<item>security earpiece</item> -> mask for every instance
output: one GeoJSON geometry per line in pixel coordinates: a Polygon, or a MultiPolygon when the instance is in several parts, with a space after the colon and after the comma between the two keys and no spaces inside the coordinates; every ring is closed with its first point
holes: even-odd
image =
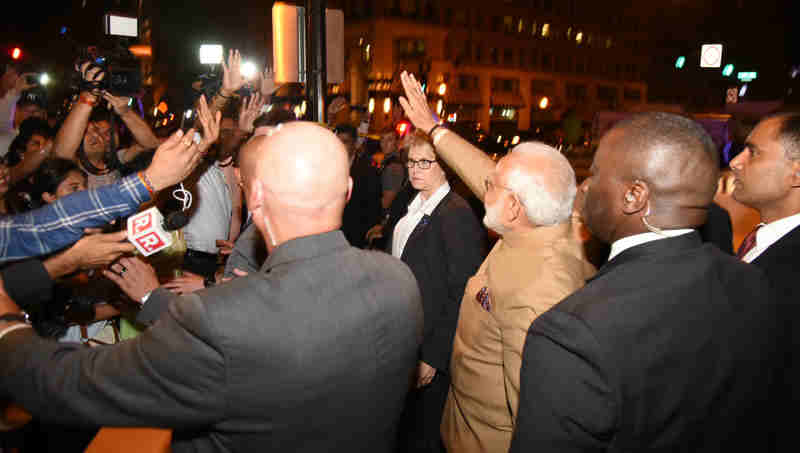
{"type": "Polygon", "coordinates": [[[625,197],[625,200],[628,202],[633,202],[635,199],[633,195],[629,193],[627,193],[625,197]]]}

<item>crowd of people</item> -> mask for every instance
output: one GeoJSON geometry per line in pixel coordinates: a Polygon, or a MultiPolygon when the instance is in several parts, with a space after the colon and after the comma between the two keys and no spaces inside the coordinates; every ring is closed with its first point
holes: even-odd
{"type": "Polygon", "coordinates": [[[715,201],[720,183],[720,153],[702,127],[686,116],[643,112],[617,124],[601,139],[588,178],[578,185],[572,166],[561,152],[541,142],[523,142],[497,161],[444,126],[431,109],[423,87],[412,74],[402,73],[401,106],[414,131],[401,136],[392,130],[367,138],[363,113],[332,102],[329,125],[301,121],[281,105],[265,108],[278,87],[266,71],[243,98],[239,52],[228,52],[219,89],[196,97],[197,121],[161,138],[131,106],[130,99],[95,88],[107,74],[89,63],[75,68],[84,82],[64,119],[49,118],[18,66],[7,64],[0,86],[0,401],[24,408],[34,420],[1,419],[0,451],[83,451],[102,425],[171,428],[173,451],[221,452],[250,451],[506,452],[671,451],[791,451],[788,410],[796,399],[794,253],[800,246],[800,113],[777,113],[759,121],[731,162],[734,200],[758,211],[762,221],[733,254],[730,217],[715,201]],[[151,206],[184,220],[169,228],[174,245],[154,256],[141,256],[128,238],[126,218],[151,206]]]}

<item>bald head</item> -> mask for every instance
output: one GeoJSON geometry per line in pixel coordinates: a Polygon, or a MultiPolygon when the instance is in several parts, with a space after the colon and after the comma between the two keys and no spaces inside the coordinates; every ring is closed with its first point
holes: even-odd
{"type": "Polygon", "coordinates": [[[619,170],[623,179],[644,181],[651,187],[653,202],[664,202],[687,208],[706,208],[712,201],[717,188],[719,160],[714,143],[701,125],[691,119],[668,113],[645,113],[634,117],[618,124],[609,134],[614,141],[616,151],[624,154],[619,170]]]}
{"type": "MultiPolygon", "coordinates": [[[[330,131],[313,123],[303,122],[293,122],[280,125],[268,135],[255,137],[244,146],[240,153],[240,167],[249,209],[254,213],[254,217],[266,216],[268,224],[264,228],[278,230],[268,234],[278,235],[283,241],[302,236],[320,233],[340,228],[342,212],[349,196],[350,184],[347,150],[339,139],[330,131]]],[[[253,218],[258,225],[259,218],[253,218]]]]}

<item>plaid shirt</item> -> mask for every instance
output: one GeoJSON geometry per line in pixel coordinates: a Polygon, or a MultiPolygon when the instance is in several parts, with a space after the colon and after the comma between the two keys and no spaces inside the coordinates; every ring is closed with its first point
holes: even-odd
{"type": "Polygon", "coordinates": [[[100,227],[117,218],[126,216],[136,212],[141,204],[151,200],[149,192],[137,175],[133,174],[114,183],[93,189],[75,193],[60,199],[53,203],[35,210],[21,214],[0,217],[0,263],[48,254],[71,245],[84,235],[84,228],[100,227]]]}

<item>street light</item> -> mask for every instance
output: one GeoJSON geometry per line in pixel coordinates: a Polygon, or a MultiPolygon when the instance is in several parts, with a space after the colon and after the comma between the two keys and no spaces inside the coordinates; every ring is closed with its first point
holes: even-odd
{"type": "Polygon", "coordinates": [[[443,110],[443,101],[440,99],[437,101],[436,110],[437,115],[441,115],[441,114],[443,110]]]}
{"type": "Polygon", "coordinates": [[[18,47],[17,47],[13,49],[11,54],[12,58],[12,59],[17,60],[22,56],[22,52],[20,48],[18,47]]]}
{"type": "Polygon", "coordinates": [[[545,96],[541,98],[539,103],[539,107],[541,110],[545,110],[549,106],[549,102],[550,102],[548,97],[545,96]]]}
{"type": "Polygon", "coordinates": [[[46,73],[42,73],[39,81],[42,86],[45,86],[49,84],[50,80],[49,75],[46,73]]]}
{"type": "Polygon", "coordinates": [[[676,59],[675,64],[675,68],[678,69],[682,69],[684,66],[686,61],[686,57],[684,56],[680,56],[676,59]]]}
{"type": "Polygon", "coordinates": [[[392,102],[390,97],[386,97],[384,101],[383,108],[384,113],[387,114],[391,111],[392,106],[392,102]]]}
{"type": "Polygon", "coordinates": [[[368,111],[370,114],[374,113],[375,107],[375,98],[373,97],[371,97],[368,102],[368,111]]]}
{"type": "Polygon", "coordinates": [[[440,96],[444,96],[446,93],[447,87],[446,83],[441,83],[438,87],[438,93],[440,96]]]}

